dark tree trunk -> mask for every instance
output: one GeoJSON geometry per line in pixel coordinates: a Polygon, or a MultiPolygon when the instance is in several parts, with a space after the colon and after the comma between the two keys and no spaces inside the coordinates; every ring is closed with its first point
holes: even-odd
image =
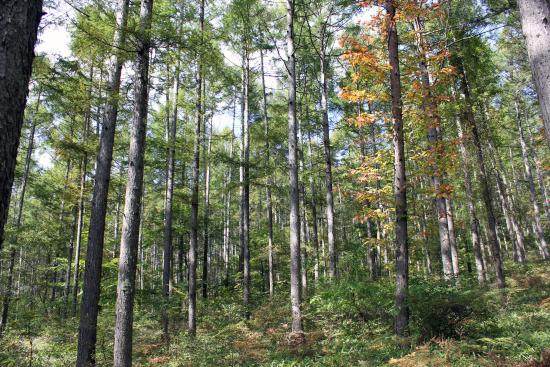
{"type": "Polygon", "coordinates": [[[135,287],[135,282],[141,213],[141,207],[143,192],[143,179],[148,103],[150,34],[153,4],[153,0],[141,0],[139,28],[137,40],[137,57],[135,91],[135,103],[130,141],[128,175],[125,198],[124,217],[121,239],[117,289],[115,335],[114,340],[114,367],[132,367],[133,306],[135,287]]]}
{"type": "Polygon", "coordinates": [[[84,275],[83,294],[80,316],[77,362],[78,367],[95,365],[95,355],[97,331],[97,322],[103,255],[105,224],[105,219],[111,170],[115,131],[118,109],[118,102],[121,74],[124,59],[121,54],[120,48],[124,46],[126,35],[126,27],[128,15],[129,0],[119,0],[116,21],[116,27],[113,43],[113,54],[111,58],[109,67],[110,73],[108,83],[106,87],[107,101],[103,121],[95,170],[95,181],[94,186],[84,275]]]}
{"type": "Polygon", "coordinates": [[[408,260],[407,211],[406,183],[405,160],[401,91],[401,85],[399,65],[397,25],[395,21],[396,9],[394,0],[388,0],[384,3],[387,14],[387,24],[389,63],[391,68],[390,81],[392,104],[394,163],[394,188],[396,221],[395,225],[396,245],[396,303],[397,313],[395,319],[395,331],[397,335],[403,337],[408,335],[409,309],[407,304],[408,300],[409,267],[408,260]]]}
{"type": "Polygon", "coordinates": [[[244,41],[242,60],[242,90],[241,113],[241,145],[240,168],[240,190],[241,194],[240,203],[240,242],[241,252],[240,257],[242,264],[243,280],[243,303],[245,310],[245,317],[247,320],[250,316],[249,308],[250,298],[250,261],[249,246],[250,210],[249,206],[250,196],[249,171],[249,157],[250,153],[249,146],[250,142],[249,127],[249,58],[247,40],[244,41]]]}
{"type": "Polygon", "coordinates": [[[4,235],[4,226],[7,220],[10,199],[14,177],[17,154],[24,117],[24,112],[34,56],[34,46],[36,41],[38,27],[42,14],[42,0],[5,0],[0,3],[0,249],[1,251],[4,235]]]}
{"type": "MultiPolygon", "coordinates": [[[[201,127],[203,119],[203,97],[202,86],[203,80],[202,51],[199,50],[198,60],[197,81],[197,92],[196,99],[197,119],[195,129],[195,136],[193,158],[193,171],[192,186],[191,209],[191,228],[190,243],[188,257],[188,332],[190,336],[194,337],[196,333],[196,269],[197,265],[196,260],[197,255],[198,233],[199,187],[200,152],[201,138],[201,127]]],[[[204,33],[204,16],[205,0],[200,0],[200,17],[199,15],[201,39],[204,33]]]]}
{"type": "MultiPolygon", "coordinates": [[[[208,296],[209,264],[210,255],[209,257],[210,245],[209,231],[210,201],[210,182],[211,178],[210,159],[212,147],[212,125],[210,122],[210,129],[205,149],[205,156],[204,158],[206,167],[205,168],[205,193],[204,202],[205,206],[204,213],[204,242],[203,253],[202,276],[202,296],[205,300],[208,296]]],[[[207,123],[205,119],[204,134],[207,135],[207,123]]]]}

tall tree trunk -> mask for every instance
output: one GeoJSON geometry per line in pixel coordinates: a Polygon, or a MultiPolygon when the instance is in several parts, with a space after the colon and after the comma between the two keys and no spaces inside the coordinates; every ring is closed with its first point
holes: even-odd
{"type": "Polygon", "coordinates": [[[534,82],[537,92],[547,138],[547,142],[550,147],[550,23],[550,4],[548,0],[518,0],[517,2],[519,7],[523,32],[526,38],[526,42],[529,59],[533,75],[534,82]]]}
{"type": "Polygon", "coordinates": [[[459,62],[459,70],[461,78],[461,87],[465,100],[464,116],[469,125],[474,145],[476,149],[476,154],[479,171],[479,179],[482,195],[486,210],[488,230],[488,240],[490,244],[495,271],[496,279],[498,288],[502,289],[506,287],[504,271],[502,261],[500,254],[500,246],[496,232],[496,220],[494,212],[494,208],[492,191],[487,173],[486,164],[482,145],[480,135],[475,117],[472,109],[472,105],[469,87],[465,72],[463,65],[459,62]]]}
{"type": "MultiPolygon", "coordinates": [[[[175,176],[175,152],[178,106],[178,98],[180,78],[179,77],[179,60],[175,70],[174,85],[173,115],[171,119],[168,112],[169,125],[167,126],[168,140],[167,138],[168,147],[165,201],[164,220],[164,246],[163,269],[162,286],[165,303],[168,301],[171,289],[170,282],[172,271],[173,235],[172,229],[174,180],[175,176]]],[[[163,333],[166,338],[168,333],[168,316],[166,310],[164,310],[162,323],[163,333]]],[[[169,103],[166,110],[169,111],[170,105],[169,103]]],[[[168,89],[167,96],[170,93],[168,89]]]]}
{"type": "Polygon", "coordinates": [[[249,183],[249,146],[250,142],[249,127],[249,55],[247,40],[244,41],[242,60],[242,89],[241,112],[241,145],[240,168],[240,232],[239,234],[241,251],[240,258],[242,262],[243,282],[243,304],[245,308],[245,317],[247,320],[250,316],[249,310],[250,294],[250,271],[249,238],[250,216],[249,201],[250,190],[249,183]]]}
{"type": "MultiPolygon", "coordinates": [[[[206,167],[205,168],[205,194],[204,224],[204,236],[202,279],[202,296],[205,300],[208,295],[208,281],[209,257],[210,259],[209,252],[210,249],[209,230],[210,202],[210,182],[211,178],[210,161],[212,146],[212,137],[213,133],[212,128],[212,123],[210,123],[210,130],[208,134],[208,138],[207,145],[205,149],[205,156],[204,158],[206,167]]],[[[204,134],[207,135],[207,123],[205,119],[204,134]]]]}
{"type": "Polygon", "coordinates": [[[137,56],[135,90],[135,101],[130,142],[128,175],[125,198],[124,217],[121,239],[118,275],[114,345],[114,367],[131,367],[132,363],[133,306],[135,287],[135,282],[141,213],[141,205],[143,193],[143,178],[148,105],[150,33],[152,16],[153,0],[141,0],[139,27],[137,42],[137,56]]]}
{"type": "Polygon", "coordinates": [[[386,0],[385,5],[387,19],[388,49],[389,63],[391,68],[390,81],[392,105],[393,142],[394,152],[394,188],[396,221],[395,225],[396,247],[396,305],[397,313],[395,319],[395,331],[397,335],[403,337],[409,334],[408,325],[409,320],[408,295],[409,272],[408,255],[407,210],[405,156],[402,110],[401,89],[398,48],[398,37],[395,19],[396,13],[396,7],[393,0],[386,0]]]}
{"type": "MultiPolygon", "coordinates": [[[[431,146],[431,159],[434,163],[431,166],[432,175],[431,179],[436,197],[436,212],[438,224],[442,263],[444,276],[447,281],[451,279],[455,273],[452,254],[451,238],[455,235],[450,233],[448,223],[448,211],[446,203],[448,193],[442,192],[441,185],[442,171],[435,162],[440,161],[439,147],[441,144],[441,136],[438,132],[441,123],[439,115],[437,111],[437,106],[433,100],[431,90],[432,87],[431,76],[428,68],[426,56],[427,51],[423,35],[424,28],[421,19],[417,17],[414,21],[414,27],[417,40],[417,46],[421,60],[419,64],[423,88],[424,99],[422,105],[428,121],[428,140],[431,146]]],[[[456,242],[454,247],[456,253],[456,242]]]]}
{"type": "Polygon", "coordinates": [[[232,254],[231,247],[231,195],[232,189],[231,185],[232,183],[233,161],[234,131],[234,127],[236,111],[236,96],[235,98],[233,108],[233,114],[229,153],[229,160],[230,164],[227,170],[227,176],[225,188],[226,194],[224,205],[225,220],[224,221],[224,248],[225,286],[229,286],[230,265],[230,261],[232,254]]]}
{"type": "MultiPolygon", "coordinates": [[[[80,258],[84,217],[84,200],[86,185],[87,157],[85,152],[82,161],[82,169],[80,179],[80,188],[78,206],[77,231],[76,236],[75,259],[73,281],[72,300],[73,314],[76,314],[78,304],[77,299],[79,286],[80,270],[80,258]]],[[[89,126],[88,124],[85,128],[86,137],[89,126]]]]}
{"type": "Polygon", "coordinates": [[[320,60],[321,95],[322,127],[323,129],[323,142],[325,157],[325,177],[326,199],[327,235],[329,263],[329,278],[333,278],[336,276],[337,256],[337,252],[334,231],[334,204],[333,191],[332,168],[332,157],[330,141],[330,134],[328,112],[328,101],[327,66],[326,53],[325,37],[324,32],[321,36],[320,60]]]}
{"type": "Polygon", "coordinates": [[[299,196],[298,163],[298,146],[296,110],[296,65],[294,39],[294,0],[286,0],[287,18],[287,54],[288,60],[286,65],[288,74],[288,155],[289,179],[290,223],[290,282],[292,318],[292,323],[291,342],[297,344],[302,344],[305,340],[302,323],[301,302],[301,279],[300,272],[301,268],[300,259],[301,254],[300,247],[300,229],[299,196]]]}
{"type": "Polygon", "coordinates": [[[124,45],[126,36],[126,27],[128,16],[129,0],[119,0],[117,8],[116,25],[113,42],[112,55],[109,66],[110,73],[108,82],[106,87],[107,99],[103,121],[95,170],[95,180],[93,194],[84,276],[83,293],[80,316],[77,359],[76,366],[95,366],[95,350],[97,331],[97,322],[103,255],[105,224],[105,219],[111,170],[116,123],[118,111],[118,103],[122,68],[124,58],[121,54],[121,49],[124,45]]]}
{"type": "Polygon", "coordinates": [[[533,215],[535,232],[538,238],[537,243],[541,257],[545,260],[550,259],[547,243],[544,237],[544,231],[542,227],[540,209],[537,200],[535,186],[533,176],[529,159],[529,155],[523,132],[522,119],[518,103],[519,102],[515,101],[516,117],[516,122],[517,126],[525,173],[529,187],[530,198],[533,209],[533,215]]]}
{"type": "Polygon", "coordinates": [[[458,131],[459,147],[460,156],[462,161],[462,172],[464,176],[464,189],[466,193],[466,199],[468,207],[468,217],[470,221],[470,230],[472,233],[472,245],[476,266],[477,280],[480,285],[482,285],[487,281],[483,259],[480,240],[479,223],[477,216],[477,212],[474,200],[474,193],[472,185],[472,176],[470,175],[471,169],[470,159],[464,143],[464,135],[460,118],[456,117],[456,126],[458,131]]]}
{"type": "Polygon", "coordinates": [[[493,156],[495,177],[496,175],[497,187],[501,200],[505,217],[505,219],[510,226],[514,250],[514,260],[523,263],[527,260],[526,256],[524,233],[515,215],[514,204],[512,197],[508,190],[509,186],[504,174],[504,169],[499,157],[498,153],[492,145],[490,144],[494,152],[493,156]]]}
{"type": "Polygon", "coordinates": [[[315,253],[314,266],[314,276],[315,282],[319,282],[319,269],[320,265],[319,252],[319,245],[318,222],[317,209],[315,185],[313,174],[313,159],[311,137],[310,135],[308,138],[308,148],[309,168],[310,172],[309,179],[311,200],[312,220],[312,225],[313,245],[315,253]]]}
{"type": "Polygon", "coordinates": [[[264,54],[262,49],[260,49],[262,88],[263,116],[264,120],[265,152],[265,163],[266,169],[265,173],[267,178],[266,187],[266,204],[268,231],[268,271],[269,293],[271,298],[274,293],[274,279],[273,256],[273,221],[272,198],[271,188],[273,183],[270,170],[271,159],[270,158],[271,152],[269,132],[269,122],[267,106],[267,97],[265,80],[264,61],[264,54]]]}
{"type": "MultiPolygon", "coordinates": [[[[67,314],[69,293],[71,292],[71,276],[75,276],[75,289],[78,290],[78,283],[77,269],[79,269],[80,252],[82,225],[81,220],[83,220],[82,215],[84,201],[84,188],[82,180],[83,176],[85,181],[87,165],[87,150],[85,149],[81,160],[79,164],[79,171],[81,190],[78,203],[76,207],[75,220],[72,231],[72,237],[67,259],[67,265],[64,295],[64,312],[67,314]],[[76,248],[75,271],[74,275],[71,274],[72,270],[72,261],[75,250],[74,245],[76,239],[76,248]]],[[[90,87],[88,91],[88,98],[89,102],[84,120],[82,142],[84,145],[88,137],[89,128],[92,115],[92,100],[94,68],[93,65],[90,69],[89,80],[90,78],[90,87]]],[[[73,308],[73,314],[76,314],[76,292],[75,290],[73,308]]]]}
{"type": "MultiPolygon", "coordinates": [[[[197,119],[195,129],[195,137],[193,157],[193,171],[192,186],[191,209],[191,233],[188,260],[188,332],[190,336],[194,337],[196,333],[196,265],[198,234],[199,186],[199,180],[201,133],[201,128],[203,117],[203,104],[202,87],[203,79],[202,50],[199,50],[198,58],[196,107],[197,111],[197,119]]],[[[201,40],[204,35],[204,16],[205,0],[200,0],[200,11],[199,20],[200,24],[201,40]]]]}
{"type": "Polygon", "coordinates": [[[34,46],[36,41],[38,27],[42,14],[42,0],[5,0],[0,3],[0,249],[1,251],[4,237],[4,226],[7,220],[17,157],[29,84],[34,56],[34,46]]]}

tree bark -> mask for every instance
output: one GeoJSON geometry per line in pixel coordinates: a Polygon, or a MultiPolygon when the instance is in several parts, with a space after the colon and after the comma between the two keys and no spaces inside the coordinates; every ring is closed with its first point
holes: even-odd
{"type": "Polygon", "coordinates": [[[0,249],[1,251],[4,237],[4,226],[7,220],[10,200],[20,139],[29,84],[34,56],[34,46],[36,41],[38,27],[42,14],[42,0],[5,0],[0,3],[0,249]]]}
{"type": "MultiPolygon", "coordinates": [[[[210,161],[212,146],[212,125],[210,122],[210,130],[208,135],[208,139],[204,158],[206,166],[205,179],[205,194],[204,203],[205,207],[204,212],[204,236],[202,279],[202,296],[205,300],[208,296],[208,285],[209,279],[208,275],[209,263],[209,251],[210,247],[209,230],[210,202],[210,182],[211,178],[210,161]]],[[[207,135],[207,123],[205,119],[204,134],[207,135]]]]}
{"type": "Polygon", "coordinates": [[[84,275],[83,294],[80,316],[77,361],[76,366],[95,366],[95,350],[97,331],[97,322],[103,255],[105,224],[105,219],[111,170],[116,123],[118,111],[118,101],[122,68],[124,59],[120,50],[124,45],[126,37],[126,27],[128,16],[129,0],[119,0],[117,8],[116,25],[113,42],[113,53],[109,66],[110,73],[108,82],[106,87],[107,99],[104,115],[95,170],[95,181],[94,186],[84,275]]]}
{"type": "Polygon", "coordinates": [[[250,269],[249,238],[250,216],[249,201],[250,190],[249,183],[249,158],[250,152],[249,147],[250,141],[249,126],[249,58],[247,40],[244,41],[242,60],[242,89],[241,112],[241,145],[240,170],[240,234],[239,232],[241,252],[240,257],[242,264],[243,280],[243,303],[245,310],[245,317],[247,320],[250,316],[249,310],[250,294],[250,269]]]}
{"type": "Polygon", "coordinates": [[[114,345],[114,367],[132,367],[133,306],[135,289],[135,282],[141,213],[141,207],[143,192],[143,181],[149,87],[149,66],[150,34],[153,4],[153,0],[141,0],[139,27],[137,41],[137,56],[135,90],[135,102],[132,125],[129,154],[128,178],[125,197],[124,218],[122,229],[120,251],[118,275],[114,345]]]}
{"type": "MultiPolygon", "coordinates": [[[[192,338],[196,335],[196,265],[198,234],[199,186],[200,153],[201,137],[201,127],[203,119],[203,95],[202,88],[203,78],[202,51],[199,49],[198,62],[196,106],[197,112],[197,119],[195,129],[195,137],[193,159],[192,198],[191,199],[191,230],[190,243],[188,257],[188,332],[192,338]]],[[[200,0],[200,12],[199,16],[201,39],[204,34],[204,16],[205,0],[200,0]]]]}
{"type": "Polygon", "coordinates": [[[301,269],[300,258],[301,254],[300,247],[300,224],[299,201],[298,158],[298,146],[296,110],[296,66],[294,36],[294,0],[286,0],[287,33],[286,37],[287,45],[288,101],[288,155],[289,177],[290,226],[290,292],[292,315],[291,342],[297,344],[302,344],[305,340],[302,322],[301,303],[301,277],[300,273],[301,269]]]}
{"type": "Polygon", "coordinates": [[[396,266],[396,305],[397,313],[395,319],[395,331],[398,336],[403,337],[408,336],[409,332],[408,327],[409,320],[408,295],[409,271],[408,255],[407,212],[405,157],[403,123],[402,111],[401,88],[398,47],[398,36],[396,22],[396,7],[393,0],[385,0],[387,30],[387,40],[389,63],[391,68],[390,81],[392,108],[393,141],[394,153],[394,190],[395,206],[396,266]]]}
{"type": "Polygon", "coordinates": [[[521,17],[522,29],[526,39],[527,49],[535,86],[537,92],[548,143],[550,147],[550,23],[550,4],[548,0],[517,0],[521,17]]]}

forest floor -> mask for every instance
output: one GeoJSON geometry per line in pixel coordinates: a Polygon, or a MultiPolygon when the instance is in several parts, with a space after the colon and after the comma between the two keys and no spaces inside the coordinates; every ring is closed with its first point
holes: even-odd
{"type": "MultiPolygon", "coordinates": [[[[474,281],[463,278],[460,285],[456,287],[412,277],[410,290],[411,302],[411,339],[399,340],[392,335],[392,281],[382,279],[375,282],[358,279],[342,279],[337,286],[319,285],[313,296],[308,297],[304,307],[306,345],[292,348],[287,341],[290,325],[287,292],[282,290],[272,299],[262,294],[256,294],[258,302],[249,321],[243,321],[239,298],[226,291],[198,304],[199,316],[197,337],[191,340],[185,333],[185,319],[180,311],[185,294],[176,293],[170,308],[172,317],[170,342],[163,341],[160,327],[158,294],[144,292],[137,295],[134,331],[134,366],[458,366],[550,366],[550,330],[550,265],[539,263],[521,267],[508,263],[508,289],[504,296],[491,288],[472,287],[474,281]]],[[[38,306],[40,301],[25,303],[21,299],[15,309],[16,318],[0,345],[0,366],[74,366],[78,324],[77,317],[64,319],[56,311],[38,306]]],[[[114,318],[112,292],[107,291],[102,301],[103,308],[99,322],[97,361],[99,366],[110,366],[112,362],[112,341],[114,318]]]]}

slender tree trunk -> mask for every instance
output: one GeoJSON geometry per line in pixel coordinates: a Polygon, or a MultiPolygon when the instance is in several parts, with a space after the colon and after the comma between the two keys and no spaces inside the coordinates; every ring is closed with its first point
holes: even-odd
{"type": "Polygon", "coordinates": [[[233,160],[234,131],[234,126],[236,111],[236,97],[233,109],[233,114],[229,153],[229,160],[230,164],[227,169],[226,192],[227,190],[224,207],[225,212],[224,231],[224,255],[225,277],[225,284],[227,288],[229,286],[230,264],[230,259],[232,255],[231,247],[231,206],[232,178],[233,166],[232,168],[233,160]]]}
{"type": "Polygon", "coordinates": [[[250,316],[249,308],[250,296],[250,267],[249,244],[250,211],[249,206],[249,154],[250,156],[249,147],[250,142],[249,129],[249,61],[248,46],[245,39],[243,48],[242,65],[242,90],[241,113],[241,146],[240,169],[240,189],[241,193],[240,204],[240,234],[239,232],[241,252],[240,257],[242,262],[243,282],[243,304],[245,308],[245,317],[247,320],[250,316]]]}
{"type": "Polygon", "coordinates": [[[113,54],[111,58],[109,67],[110,73],[108,83],[106,87],[107,99],[101,132],[99,147],[95,170],[95,179],[92,203],[84,278],[79,330],[77,361],[76,366],[95,366],[95,350],[97,331],[97,322],[103,255],[105,220],[112,161],[115,131],[117,116],[121,74],[124,59],[121,54],[120,48],[124,46],[126,35],[126,27],[128,15],[129,0],[119,0],[117,8],[116,25],[113,43],[113,54]]]}
{"type": "Polygon", "coordinates": [[[486,210],[488,230],[488,238],[492,251],[492,255],[497,283],[497,287],[501,289],[506,288],[504,271],[502,261],[500,254],[500,246],[496,232],[496,220],[494,212],[493,198],[492,191],[487,173],[486,164],[479,131],[476,120],[471,107],[471,98],[468,84],[463,66],[460,63],[459,68],[461,79],[461,87],[465,100],[465,107],[464,114],[465,119],[469,124],[474,145],[476,149],[477,162],[479,167],[479,179],[482,195],[486,210]]]}
{"type": "MultiPolygon", "coordinates": [[[[208,136],[207,146],[205,150],[205,156],[204,158],[206,167],[205,168],[205,190],[204,229],[204,238],[202,278],[202,296],[205,300],[208,296],[208,285],[209,279],[208,275],[209,263],[209,252],[210,248],[209,231],[210,201],[210,182],[211,178],[210,161],[212,146],[212,124],[210,124],[210,130],[208,136]]],[[[204,134],[207,135],[207,123],[205,119],[204,134]]]]}
{"type": "Polygon", "coordinates": [[[497,187],[501,200],[506,221],[509,222],[513,242],[514,252],[514,260],[523,263],[528,259],[526,257],[525,242],[523,230],[519,224],[514,211],[514,203],[508,189],[509,186],[504,175],[504,169],[502,163],[499,158],[498,153],[491,144],[491,146],[494,151],[493,159],[494,161],[494,170],[497,183],[497,187]]]}
{"type": "Polygon", "coordinates": [[[533,76],[534,83],[536,88],[547,138],[547,142],[550,147],[550,23],[550,4],[548,0],[518,0],[517,2],[519,7],[523,32],[525,36],[528,54],[533,76]]]}
{"type": "MultiPolygon", "coordinates": [[[[172,273],[173,235],[172,229],[174,180],[175,176],[175,150],[177,123],[179,83],[180,83],[179,72],[179,61],[175,70],[174,87],[173,115],[171,119],[169,114],[167,113],[169,121],[167,128],[168,137],[167,141],[168,145],[165,203],[164,222],[164,247],[163,270],[162,284],[165,303],[167,303],[170,295],[170,281],[172,273]]],[[[168,316],[165,309],[163,315],[162,326],[165,339],[168,334],[168,316]]],[[[168,112],[170,107],[168,103],[167,110],[168,112]]],[[[167,91],[168,96],[171,92],[167,91]]]]}
{"type": "Polygon", "coordinates": [[[315,186],[313,174],[313,156],[312,152],[311,135],[308,138],[308,144],[309,168],[310,172],[309,179],[311,200],[312,220],[313,247],[315,252],[314,256],[315,256],[314,273],[314,277],[316,284],[319,280],[319,269],[320,265],[319,252],[319,245],[318,222],[317,210],[316,195],[315,186]]]}
{"type": "MultiPolygon", "coordinates": [[[[84,199],[86,184],[87,158],[87,154],[85,153],[82,160],[82,169],[80,179],[80,189],[78,205],[77,231],[76,236],[75,259],[73,281],[72,300],[73,314],[76,314],[77,307],[78,303],[77,298],[78,294],[80,273],[80,258],[84,217],[84,199]]],[[[88,124],[85,128],[86,137],[89,126],[88,124]]]]}
{"type": "Polygon", "coordinates": [[[34,47],[37,36],[38,27],[42,14],[42,0],[5,0],[0,3],[0,53],[0,249],[1,251],[4,237],[4,226],[8,218],[9,206],[21,133],[28,90],[34,56],[34,47]]]}
{"type": "Polygon", "coordinates": [[[329,278],[336,278],[337,256],[337,250],[334,232],[334,205],[333,190],[332,167],[332,157],[330,139],[329,121],[328,114],[328,101],[327,66],[324,31],[321,37],[320,62],[321,92],[321,106],[322,116],[323,138],[323,142],[325,157],[325,176],[326,198],[327,236],[329,263],[329,278]]]}
{"type": "Polygon", "coordinates": [[[466,199],[468,206],[468,217],[470,221],[470,230],[472,233],[472,245],[476,265],[477,279],[478,283],[482,285],[486,282],[485,267],[483,261],[480,239],[479,226],[479,221],[477,216],[477,212],[474,200],[474,193],[472,185],[471,169],[470,159],[464,143],[464,136],[460,119],[456,117],[456,124],[458,132],[459,146],[460,156],[462,160],[462,172],[464,176],[464,188],[466,195],[466,199]]]}
{"type": "Polygon", "coordinates": [[[540,209],[537,200],[535,186],[533,176],[529,159],[529,155],[524,136],[524,132],[521,119],[522,119],[519,108],[518,101],[515,102],[516,114],[516,122],[518,130],[521,149],[525,173],[529,187],[530,198],[533,209],[533,215],[535,232],[538,238],[537,243],[541,257],[545,260],[550,259],[547,242],[544,237],[544,231],[542,227],[540,209]]]}
{"type": "MultiPolygon", "coordinates": [[[[81,234],[82,228],[82,213],[84,201],[84,185],[82,181],[83,176],[85,181],[87,165],[87,159],[88,155],[86,150],[84,150],[82,158],[79,164],[79,171],[81,190],[78,203],[75,209],[76,211],[74,217],[75,219],[72,230],[72,236],[67,258],[67,265],[64,294],[64,309],[65,315],[67,314],[69,294],[71,291],[72,262],[75,250],[74,245],[76,239],[76,252],[74,280],[76,282],[74,286],[75,290],[73,306],[73,314],[76,314],[76,291],[78,288],[78,278],[77,273],[80,257],[81,234]]],[[[89,128],[92,115],[92,88],[94,72],[94,68],[91,66],[89,77],[91,84],[88,93],[89,104],[84,120],[82,143],[85,143],[88,137],[89,128]]]]}
{"type": "Polygon", "coordinates": [[[391,68],[390,81],[392,104],[393,144],[394,150],[394,188],[396,221],[395,225],[396,247],[396,303],[397,313],[395,319],[395,331],[397,335],[403,337],[408,335],[409,310],[408,305],[408,289],[409,275],[408,252],[407,214],[405,157],[401,92],[401,85],[399,65],[397,25],[395,21],[396,9],[394,0],[388,0],[384,3],[387,14],[387,24],[389,63],[391,68]]]}
{"type": "Polygon", "coordinates": [[[268,274],[269,292],[271,298],[274,293],[274,280],[273,257],[273,221],[272,198],[271,188],[273,184],[270,169],[271,160],[270,158],[271,152],[269,132],[269,122],[267,106],[267,97],[265,80],[264,61],[264,57],[263,50],[260,49],[260,58],[261,62],[260,65],[261,69],[262,87],[263,116],[264,120],[265,152],[265,163],[266,169],[265,173],[267,178],[266,187],[266,204],[268,231],[268,274]]]}
{"type": "MultiPolygon", "coordinates": [[[[425,113],[428,119],[428,140],[431,146],[431,161],[437,162],[440,157],[438,151],[441,144],[441,137],[438,131],[441,122],[437,111],[437,107],[433,100],[431,92],[432,85],[431,78],[427,63],[426,55],[427,51],[423,37],[423,25],[421,19],[417,17],[414,22],[414,27],[417,38],[417,47],[420,54],[421,60],[419,65],[422,77],[424,99],[422,104],[425,113]]],[[[447,281],[451,279],[455,273],[453,262],[451,237],[454,239],[454,233],[450,234],[448,219],[447,201],[451,202],[447,197],[448,193],[442,192],[441,187],[442,171],[435,162],[431,166],[432,175],[431,179],[436,197],[436,212],[438,223],[439,234],[443,271],[444,276],[447,281]]],[[[456,253],[456,242],[453,247],[456,253]]]]}
{"type": "Polygon", "coordinates": [[[148,105],[150,33],[152,16],[153,0],[141,0],[139,27],[137,42],[137,57],[135,91],[135,104],[132,125],[129,154],[128,179],[125,198],[124,217],[121,240],[117,289],[115,335],[114,340],[114,367],[131,367],[132,363],[133,307],[135,288],[135,282],[141,213],[141,205],[143,193],[143,178],[148,105]]]}
{"type": "MultiPolygon", "coordinates": [[[[198,61],[196,108],[197,110],[197,119],[195,129],[195,137],[193,159],[192,198],[191,199],[191,233],[188,260],[188,332],[190,336],[194,337],[196,333],[196,265],[198,234],[199,186],[199,180],[201,133],[201,127],[203,119],[203,106],[202,85],[203,81],[202,50],[199,50],[198,61]]],[[[204,16],[205,0],[200,0],[200,13],[199,17],[201,37],[201,40],[204,34],[204,16]]]]}
{"type": "Polygon", "coordinates": [[[301,268],[300,259],[301,254],[300,245],[299,181],[298,178],[298,139],[297,134],[298,126],[296,116],[296,65],[294,39],[294,0],[286,0],[287,18],[287,45],[288,99],[288,149],[289,183],[290,219],[290,292],[292,315],[292,323],[291,342],[295,344],[302,344],[305,340],[302,322],[301,303],[300,272],[301,268]]]}

